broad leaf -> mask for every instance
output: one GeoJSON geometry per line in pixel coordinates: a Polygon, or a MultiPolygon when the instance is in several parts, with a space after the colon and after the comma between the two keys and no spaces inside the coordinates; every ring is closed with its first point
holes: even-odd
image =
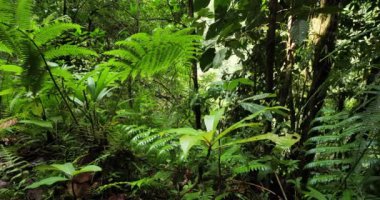
{"type": "Polygon", "coordinates": [[[204,121],[206,128],[206,129],[208,132],[214,130],[216,130],[217,126],[218,126],[219,122],[222,117],[224,113],[224,109],[220,109],[216,111],[214,111],[211,115],[207,115],[204,117],[204,121]]]}
{"type": "Polygon", "coordinates": [[[292,146],[297,142],[299,141],[300,137],[298,134],[287,134],[284,136],[280,136],[276,134],[272,133],[266,133],[268,134],[264,134],[251,137],[234,141],[223,145],[222,147],[225,147],[237,144],[241,144],[251,142],[263,140],[270,140],[275,143],[276,143],[276,147],[278,147],[281,149],[288,149],[292,146]]]}
{"type": "Polygon", "coordinates": [[[188,153],[191,148],[195,145],[198,145],[202,139],[202,138],[198,136],[186,135],[184,136],[182,136],[179,141],[180,142],[180,146],[183,152],[183,157],[186,158],[187,158],[188,153]]]}
{"type": "Polygon", "coordinates": [[[68,176],[72,177],[75,171],[75,169],[72,163],[67,163],[63,164],[52,164],[51,166],[56,168],[57,170],[62,172],[66,174],[68,176]]]}
{"type": "Polygon", "coordinates": [[[45,185],[49,186],[58,182],[68,181],[69,179],[65,177],[50,177],[45,179],[44,179],[34,183],[26,187],[26,189],[34,189],[39,187],[45,185]]]}
{"type": "Polygon", "coordinates": [[[210,1],[211,0],[194,0],[194,11],[196,12],[203,8],[207,7],[209,5],[210,1]]]}
{"type": "Polygon", "coordinates": [[[292,26],[290,32],[290,36],[294,42],[298,45],[300,44],[307,38],[308,32],[309,27],[307,22],[304,20],[296,20],[292,26]]]}
{"type": "Polygon", "coordinates": [[[53,128],[53,126],[51,122],[50,121],[34,120],[22,120],[18,123],[30,124],[45,128],[53,128]]]}
{"type": "Polygon", "coordinates": [[[83,173],[90,172],[95,172],[102,171],[102,168],[98,167],[100,166],[93,165],[89,165],[84,167],[83,167],[79,170],[73,172],[73,176],[83,173]]]}
{"type": "Polygon", "coordinates": [[[215,48],[208,48],[201,56],[200,60],[199,58],[200,66],[201,70],[204,72],[205,72],[213,66],[213,61],[216,55],[216,51],[215,48]]]}

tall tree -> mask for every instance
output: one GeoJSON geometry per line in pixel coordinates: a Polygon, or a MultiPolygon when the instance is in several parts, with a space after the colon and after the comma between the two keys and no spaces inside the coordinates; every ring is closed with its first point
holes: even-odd
{"type": "Polygon", "coordinates": [[[275,48],[276,40],[275,42],[276,32],[276,24],[278,1],[276,0],[270,0],[269,3],[269,8],[268,29],[266,38],[267,42],[266,51],[266,63],[265,74],[266,88],[266,92],[271,93],[273,92],[274,84],[274,77],[275,55],[275,48]]]}
{"type": "MultiPolygon", "coordinates": [[[[312,61],[312,79],[310,88],[308,94],[306,105],[304,107],[302,122],[300,126],[301,132],[301,138],[298,145],[303,145],[306,140],[313,136],[308,132],[311,128],[311,123],[321,109],[323,105],[328,87],[327,87],[326,83],[333,65],[333,60],[327,56],[335,50],[336,36],[338,28],[338,13],[320,13],[312,19],[311,34],[310,32],[312,42],[314,46],[314,53],[312,61]]],[[[339,6],[340,0],[321,0],[320,5],[321,9],[331,8],[339,6]]],[[[301,159],[301,165],[304,165],[312,160],[313,156],[299,155],[301,159]]],[[[308,170],[304,170],[303,177],[305,184],[309,175],[308,170]]]]}
{"type": "MultiPolygon", "coordinates": [[[[192,66],[192,73],[193,89],[194,95],[195,93],[196,97],[199,91],[198,75],[197,62],[194,60],[193,59],[192,66]]],[[[197,100],[194,106],[193,105],[193,110],[195,118],[195,128],[197,129],[201,129],[201,106],[197,100]]],[[[188,14],[191,19],[195,18],[194,17],[194,4],[193,0],[188,0],[188,14]]]]}

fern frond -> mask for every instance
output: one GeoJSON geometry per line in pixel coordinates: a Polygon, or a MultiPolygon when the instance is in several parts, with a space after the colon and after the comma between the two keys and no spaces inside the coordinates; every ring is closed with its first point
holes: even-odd
{"type": "Polygon", "coordinates": [[[15,13],[15,17],[17,26],[22,30],[30,30],[31,28],[32,16],[33,4],[33,0],[18,0],[17,3],[17,5],[15,13]]]}
{"type": "Polygon", "coordinates": [[[191,59],[195,59],[195,55],[200,48],[200,44],[201,36],[191,35],[188,29],[174,32],[170,29],[156,29],[152,35],[144,33],[140,33],[133,35],[126,40],[117,42],[120,48],[106,52],[103,54],[113,56],[121,62],[125,62],[126,64],[131,65],[134,71],[132,75],[140,74],[146,76],[152,75],[167,70],[171,67],[175,66],[180,63],[185,66],[189,64],[191,59]]]}
{"type": "Polygon", "coordinates": [[[14,3],[12,1],[6,0],[0,0],[0,22],[3,22],[9,24],[14,24],[14,9],[15,11],[14,3]]]}
{"type": "Polygon", "coordinates": [[[104,53],[106,55],[110,55],[121,58],[122,59],[126,61],[128,61],[132,63],[136,63],[139,60],[137,56],[133,55],[134,54],[129,51],[121,49],[117,49],[115,50],[111,50],[104,53]]]}
{"type": "Polygon", "coordinates": [[[23,62],[24,71],[22,76],[23,78],[23,82],[26,88],[34,92],[35,93],[41,86],[42,81],[45,74],[45,70],[43,67],[43,62],[41,56],[39,52],[30,41],[26,40],[22,42],[21,49],[21,53],[20,57],[22,58],[23,62]]]}
{"type": "Polygon", "coordinates": [[[48,25],[41,28],[38,31],[35,35],[34,40],[35,41],[37,45],[41,46],[52,40],[56,38],[66,31],[73,29],[80,29],[80,25],[71,23],[57,23],[49,25],[48,25]]]}
{"type": "MultiPolygon", "coordinates": [[[[148,152],[156,151],[159,150],[166,145],[170,144],[170,140],[171,141],[175,139],[175,136],[168,136],[170,137],[165,137],[158,139],[151,144],[148,150],[148,152]]],[[[158,136],[157,138],[159,138],[158,136]]]]}
{"type": "Polygon", "coordinates": [[[338,159],[332,160],[333,159],[329,160],[320,160],[314,161],[310,163],[308,163],[305,167],[306,169],[311,168],[324,168],[336,166],[336,165],[349,164],[353,162],[353,159],[338,159]]]}
{"type": "Polygon", "coordinates": [[[3,52],[8,54],[12,54],[13,52],[14,51],[5,44],[0,41],[0,52],[3,52]]]}
{"type": "Polygon", "coordinates": [[[44,53],[45,57],[45,58],[50,60],[55,59],[66,56],[97,56],[97,53],[93,51],[83,47],[79,47],[74,45],[63,45],[56,48],[48,50],[44,53]]]}
{"type": "Polygon", "coordinates": [[[153,135],[150,135],[140,140],[137,144],[139,146],[143,146],[149,144],[159,137],[159,135],[157,134],[153,135]]]}
{"type": "Polygon", "coordinates": [[[124,62],[118,61],[114,59],[111,59],[106,62],[99,64],[99,67],[115,67],[116,69],[123,70],[131,69],[131,66],[127,64],[124,62]]]}
{"type": "Polygon", "coordinates": [[[355,151],[359,149],[357,146],[359,146],[355,143],[349,143],[344,145],[333,147],[324,147],[326,146],[321,147],[317,147],[308,151],[307,154],[323,153],[325,154],[342,153],[351,151],[355,151]]]}
{"type": "Polygon", "coordinates": [[[128,39],[130,40],[120,41],[116,42],[115,44],[119,46],[127,48],[133,50],[138,57],[142,57],[146,52],[146,51],[143,46],[141,46],[139,42],[135,41],[136,40],[128,39]]]}
{"type": "Polygon", "coordinates": [[[270,171],[273,169],[267,164],[261,163],[257,161],[251,161],[246,165],[240,166],[233,169],[234,174],[240,174],[247,173],[251,171],[270,171]]]}
{"type": "Polygon", "coordinates": [[[0,25],[0,41],[3,45],[7,46],[5,47],[12,50],[12,52],[18,51],[18,44],[15,40],[15,36],[17,35],[14,30],[13,30],[8,27],[0,25]]]}
{"type": "Polygon", "coordinates": [[[14,154],[3,146],[1,144],[0,149],[0,159],[2,163],[2,165],[0,165],[0,176],[2,179],[6,178],[10,179],[7,181],[16,182],[21,182],[22,180],[23,172],[32,166],[30,164],[14,154]]]}
{"type": "Polygon", "coordinates": [[[343,175],[338,173],[339,174],[334,173],[336,174],[319,174],[312,177],[309,181],[309,183],[313,185],[318,184],[324,184],[332,182],[339,181],[343,178],[343,175]]]}

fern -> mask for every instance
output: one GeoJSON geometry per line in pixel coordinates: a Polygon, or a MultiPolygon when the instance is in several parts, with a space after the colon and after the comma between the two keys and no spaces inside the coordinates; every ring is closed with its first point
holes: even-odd
{"type": "Polygon", "coordinates": [[[118,125],[115,131],[111,133],[110,137],[111,145],[114,150],[120,150],[125,148],[129,148],[137,153],[143,152],[152,155],[160,155],[164,157],[165,154],[178,148],[178,138],[173,135],[161,135],[157,129],[148,128],[144,126],[128,125],[118,125]]]}
{"type": "Polygon", "coordinates": [[[251,171],[266,171],[268,172],[272,170],[272,168],[267,164],[258,162],[258,161],[255,160],[250,162],[245,165],[240,166],[233,169],[234,174],[238,175],[239,174],[247,173],[251,171]]]}
{"type": "Polygon", "coordinates": [[[8,54],[12,54],[12,52],[13,52],[11,48],[10,48],[6,45],[4,43],[0,42],[0,52],[4,52],[8,54]]]}
{"type": "Polygon", "coordinates": [[[76,29],[76,30],[80,29],[80,25],[71,23],[53,23],[55,24],[50,24],[39,29],[34,36],[34,41],[40,46],[41,46],[52,40],[56,38],[64,32],[72,29],[76,29]]]}
{"type": "Polygon", "coordinates": [[[10,22],[14,21],[14,14],[15,6],[12,1],[6,0],[0,0],[0,22],[10,22]]]}
{"type": "Polygon", "coordinates": [[[28,169],[32,166],[27,162],[25,161],[21,158],[15,155],[10,151],[5,148],[5,147],[1,145],[0,148],[0,160],[2,163],[2,165],[0,165],[0,176],[2,180],[4,180],[8,181],[12,183],[16,183],[18,187],[20,187],[24,184],[26,184],[24,176],[24,172],[30,170],[28,169]]]}
{"type": "Polygon", "coordinates": [[[31,30],[32,14],[33,4],[33,0],[18,0],[16,9],[15,14],[15,19],[17,26],[22,30],[31,30]]]}
{"type": "Polygon", "coordinates": [[[336,185],[352,187],[352,189],[356,189],[357,185],[364,181],[364,174],[372,167],[380,163],[379,150],[377,139],[379,131],[378,124],[380,124],[380,89],[374,86],[374,90],[371,91],[372,97],[369,101],[365,102],[361,106],[363,111],[354,113],[350,117],[347,112],[342,112],[335,115],[321,117],[316,119],[321,125],[314,127],[311,131],[325,132],[325,134],[313,137],[308,140],[308,143],[316,143],[315,148],[309,150],[307,154],[315,154],[315,160],[307,164],[305,168],[310,169],[314,171],[314,175],[309,181],[310,184],[324,186],[326,192],[333,192],[331,185],[336,185]]]}
{"type": "Polygon", "coordinates": [[[44,76],[49,68],[47,61],[50,59],[56,59],[65,56],[96,56],[97,54],[93,51],[73,45],[65,45],[52,47],[45,44],[49,42],[55,40],[63,33],[67,31],[80,28],[78,24],[60,22],[58,20],[51,24],[45,24],[42,28],[34,25],[33,13],[32,10],[34,1],[30,0],[19,0],[14,4],[9,1],[1,1],[0,28],[0,52],[11,54],[15,57],[15,65],[20,65],[24,67],[24,72],[21,77],[22,81],[27,89],[31,90],[35,93],[40,89],[44,76]]]}
{"type": "Polygon", "coordinates": [[[186,29],[175,32],[169,29],[156,29],[152,35],[144,33],[140,33],[133,35],[125,41],[120,41],[116,43],[120,48],[106,52],[103,54],[112,56],[113,58],[109,60],[107,65],[119,65],[121,64],[114,61],[116,60],[130,66],[134,69],[133,74],[134,75],[140,74],[144,76],[151,75],[167,70],[172,66],[179,64],[183,64],[185,65],[189,64],[189,60],[194,59],[194,54],[196,54],[200,45],[200,38],[202,37],[190,34],[192,29],[186,29]]]}
{"type": "Polygon", "coordinates": [[[74,45],[63,45],[56,48],[48,50],[43,54],[45,54],[45,58],[50,60],[58,58],[65,56],[97,56],[96,52],[93,51],[83,47],[79,47],[74,45]]]}

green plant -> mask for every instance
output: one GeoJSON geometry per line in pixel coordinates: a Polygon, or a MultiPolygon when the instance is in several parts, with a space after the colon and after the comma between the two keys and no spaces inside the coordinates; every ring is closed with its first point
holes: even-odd
{"type": "Polygon", "coordinates": [[[190,65],[189,61],[194,58],[194,55],[198,52],[200,44],[201,37],[196,35],[191,35],[192,29],[186,29],[175,31],[171,28],[162,29],[158,28],[152,34],[140,33],[135,34],[123,41],[119,41],[115,43],[121,48],[108,51],[103,54],[114,57],[107,62],[100,64],[103,66],[112,66],[128,74],[132,71],[132,77],[136,77],[137,75],[146,76],[151,76],[159,72],[166,72],[170,67],[177,66],[190,65]]]}
{"type": "Polygon", "coordinates": [[[79,169],[75,169],[75,168],[72,163],[66,163],[64,164],[53,164],[46,166],[39,166],[38,169],[44,171],[53,171],[60,172],[58,173],[65,175],[63,176],[52,176],[33,183],[25,188],[26,189],[32,189],[37,188],[43,186],[48,186],[53,185],[60,182],[69,182],[72,188],[70,188],[72,192],[74,198],[76,199],[76,195],[74,186],[74,182],[75,177],[81,174],[91,172],[98,172],[102,170],[99,166],[94,165],[90,165],[84,166],[79,169]]]}
{"type": "Polygon", "coordinates": [[[310,131],[316,131],[323,132],[326,134],[313,137],[308,140],[309,144],[315,144],[315,147],[309,150],[307,154],[314,154],[316,159],[307,164],[305,168],[313,170],[313,177],[308,181],[312,185],[318,185],[324,192],[336,195],[342,195],[331,189],[331,185],[340,187],[344,190],[358,191],[351,194],[353,198],[361,198],[360,195],[366,195],[362,190],[362,184],[366,183],[365,179],[369,178],[368,169],[372,168],[376,168],[380,161],[378,154],[378,129],[376,125],[380,123],[379,94],[379,88],[375,87],[370,93],[374,95],[360,106],[361,111],[350,114],[346,112],[342,112],[329,116],[324,116],[316,119],[314,123],[322,123],[314,128],[310,131]]]}

